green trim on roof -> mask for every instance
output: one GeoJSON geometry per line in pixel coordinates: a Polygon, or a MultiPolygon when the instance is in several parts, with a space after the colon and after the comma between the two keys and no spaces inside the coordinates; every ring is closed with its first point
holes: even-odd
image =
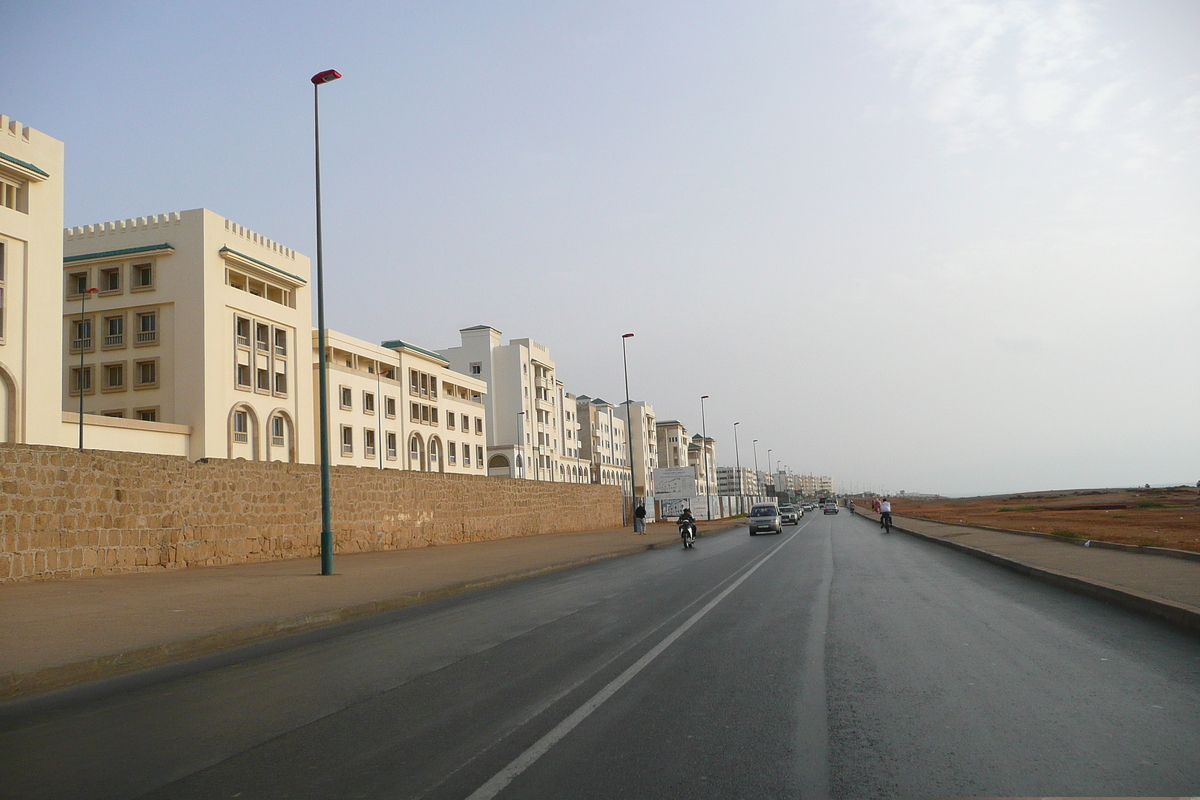
{"type": "Polygon", "coordinates": [[[444,357],[436,353],[400,340],[389,340],[381,342],[381,346],[390,349],[404,348],[429,356],[445,363],[449,363],[444,357]]]}
{"type": "Polygon", "coordinates": [[[168,243],[115,250],[68,256],[63,257],[64,263],[113,257],[160,251],[174,253],[174,248],[168,243]]]}
{"type": "Polygon", "coordinates": [[[307,281],[299,276],[287,272],[257,259],[251,257],[227,247],[223,246],[219,252],[221,254],[230,253],[240,258],[257,265],[290,278],[302,284],[307,285],[307,281]]]}
{"type": "Polygon", "coordinates": [[[46,178],[51,177],[48,173],[31,163],[21,160],[0,151],[0,159],[7,161],[32,171],[46,178]]]}

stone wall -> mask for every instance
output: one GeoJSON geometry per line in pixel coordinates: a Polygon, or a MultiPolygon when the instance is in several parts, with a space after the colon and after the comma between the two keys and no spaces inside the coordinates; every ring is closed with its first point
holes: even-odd
{"type": "MultiPolygon", "coordinates": [[[[320,508],[320,469],[314,465],[217,460],[191,462],[181,457],[0,444],[0,582],[67,577],[314,556],[319,554],[320,508]]],[[[349,467],[332,468],[334,551],[341,554],[614,527],[622,525],[622,500],[618,487],[539,482],[467,475],[448,475],[349,467]]]]}

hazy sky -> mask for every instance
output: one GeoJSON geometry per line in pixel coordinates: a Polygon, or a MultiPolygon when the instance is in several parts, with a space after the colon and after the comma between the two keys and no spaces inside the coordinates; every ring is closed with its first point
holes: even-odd
{"type": "Polygon", "coordinates": [[[701,394],[720,463],[733,464],[732,423],[740,420],[741,465],[752,463],[751,438],[795,471],[833,475],[840,486],[966,494],[1036,489],[1192,482],[1200,479],[1200,4],[1192,0],[849,0],[845,2],[688,2],[73,3],[2,0],[0,111],[66,141],[66,224],[71,226],[203,206],[314,257],[311,74],[336,67],[345,79],[321,89],[327,310],[330,327],[366,339],[404,338],[430,348],[454,346],[461,327],[483,324],[548,345],[570,392],[622,400],[621,333],[629,332],[631,394],[699,431],[701,394]]]}

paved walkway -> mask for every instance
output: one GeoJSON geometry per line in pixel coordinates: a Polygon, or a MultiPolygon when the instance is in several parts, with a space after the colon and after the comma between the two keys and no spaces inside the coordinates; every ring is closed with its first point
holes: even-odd
{"type": "MultiPolygon", "coordinates": [[[[676,526],[669,522],[649,525],[645,537],[624,529],[543,535],[463,544],[336,556],[334,576],[319,576],[319,559],[313,558],[0,585],[0,700],[202,655],[246,643],[363,616],[526,577],[658,547],[679,546],[676,526]]],[[[734,521],[700,522],[702,537],[742,524],[734,521]]]]}
{"type": "MultiPolygon", "coordinates": [[[[1175,551],[1146,552],[1153,549],[1096,543],[1084,547],[1084,541],[1044,535],[1011,532],[934,522],[895,515],[893,529],[938,542],[1034,577],[1151,615],[1200,633],[1200,553],[1182,553],[1175,551]]],[[[878,521],[878,514],[857,507],[854,513],[878,521]]]]}

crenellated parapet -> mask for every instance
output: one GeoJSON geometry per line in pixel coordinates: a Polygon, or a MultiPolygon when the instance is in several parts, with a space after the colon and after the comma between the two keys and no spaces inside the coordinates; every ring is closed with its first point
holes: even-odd
{"type": "Polygon", "coordinates": [[[141,217],[95,224],[64,229],[64,241],[72,241],[100,236],[126,233],[177,225],[182,221],[179,211],[168,214],[152,215],[148,217],[141,217]]]}
{"type": "MultiPolygon", "coordinates": [[[[64,242],[75,241],[104,236],[167,228],[180,225],[182,221],[182,214],[190,212],[173,212],[166,214],[161,214],[100,223],[63,229],[64,242]]],[[[223,219],[224,227],[228,233],[289,260],[296,260],[297,255],[296,251],[228,219],[223,219]]]]}
{"type": "Polygon", "coordinates": [[[24,125],[16,120],[10,118],[6,115],[0,114],[0,130],[11,137],[23,139],[24,141],[29,142],[33,131],[31,127],[24,125]]]}

